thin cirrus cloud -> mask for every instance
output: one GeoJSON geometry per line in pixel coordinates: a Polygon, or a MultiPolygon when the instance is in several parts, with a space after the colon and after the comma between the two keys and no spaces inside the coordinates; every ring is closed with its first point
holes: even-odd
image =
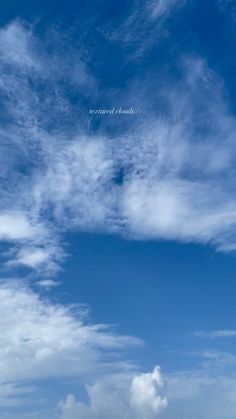
{"type": "Polygon", "coordinates": [[[188,0],[148,0],[144,2],[139,0],[135,0],[132,4],[131,10],[128,16],[127,16],[116,24],[107,24],[98,29],[108,40],[118,42],[127,52],[127,61],[134,61],[147,54],[161,39],[163,35],[166,36],[166,28],[164,25],[173,12],[186,5],[188,0]],[[142,27],[142,31],[140,31],[140,27],[142,27]]]}
{"type": "Polygon", "coordinates": [[[213,339],[222,338],[231,338],[236,337],[236,331],[234,330],[217,330],[213,331],[197,331],[194,333],[197,337],[213,339]]]}
{"type": "Polygon", "coordinates": [[[235,371],[231,374],[222,372],[214,373],[206,369],[183,371],[179,373],[172,374],[166,377],[167,387],[165,391],[169,400],[169,405],[162,415],[163,419],[172,419],[178,417],[185,419],[192,417],[201,419],[210,418],[221,418],[222,404],[224,407],[224,418],[231,419],[234,417],[236,400],[235,395],[235,371]]]}
{"type": "Polygon", "coordinates": [[[156,1],[151,1],[148,4],[149,9],[151,17],[155,19],[164,17],[173,11],[176,7],[181,5],[182,7],[186,2],[186,0],[158,0],[156,1]]]}

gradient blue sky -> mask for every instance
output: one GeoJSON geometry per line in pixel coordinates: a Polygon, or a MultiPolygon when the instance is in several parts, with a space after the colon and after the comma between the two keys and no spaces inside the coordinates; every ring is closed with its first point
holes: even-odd
{"type": "Polygon", "coordinates": [[[68,1],[10,1],[1,6],[0,27],[0,182],[1,188],[0,221],[1,277],[0,290],[0,416],[4,419],[234,419],[236,408],[236,304],[235,261],[236,239],[236,58],[235,54],[236,2],[219,0],[137,0],[119,2],[108,0],[68,1]],[[132,110],[131,114],[116,113],[119,109],[132,110]],[[102,110],[113,110],[111,114],[98,114],[102,110]]]}

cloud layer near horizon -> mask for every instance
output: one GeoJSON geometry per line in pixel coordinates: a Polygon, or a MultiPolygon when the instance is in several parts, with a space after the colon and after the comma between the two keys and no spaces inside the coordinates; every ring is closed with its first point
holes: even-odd
{"type": "MultiPolygon", "coordinates": [[[[138,418],[144,413],[150,419],[161,410],[167,406],[167,400],[159,395],[159,390],[163,385],[159,367],[155,369],[153,373],[138,374],[137,366],[126,360],[124,353],[128,348],[142,346],[143,342],[136,338],[129,336],[123,336],[115,333],[105,325],[93,324],[89,323],[83,307],[72,307],[54,303],[40,296],[18,281],[13,282],[10,280],[0,285],[0,310],[5,315],[1,318],[0,325],[1,346],[0,353],[0,405],[4,415],[4,409],[19,407],[20,411],[28,405],[27,413],[33,405],[35,410],[44,407],[37,394],[41,391],[41,383],[49,382],[53,386],[53,380],[62,385],[68,379],[73,380],[77,387],[88,383],[88,392],[92,401],[91,408],[82,402],[77,404],[72,397],[68,396],[66,402],[59,405],[63,418],[91,417],[98,418],[109,418],[114,407],[112,400],[120,404],[123,409],[118,411],[117,417],[138,418]],[[106,400],[105,404],[100,395],[106,400]]],[[[20,417],[19,411],[14,417],[20,417]]],[[[56,406],[51,407],[56,412],[56,406]]]]}

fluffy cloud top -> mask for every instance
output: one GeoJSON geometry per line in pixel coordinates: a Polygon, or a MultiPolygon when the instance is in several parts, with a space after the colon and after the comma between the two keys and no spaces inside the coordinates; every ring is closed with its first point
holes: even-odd
{"type": "MultiPolygon", "coordinates": [[[[143,345],[141,340],[133,337],[114,334],[106,325],[90,324],[87,319],[83,307],[69,307],[50,302],[44,299],[24,285],[9,280],[8,284],[2,283],[0,287],[0,310],[5,315],[1,318],[0,325],[1,344],[0,351],[0,399],[1,409],[8,408],[8,415],[15,406],[19,406],[20,412],[12,416],[18,418],[25,404],[39,406],[42,415],[42,407],[37,397],[41,383],[51,383],[55,380],[61,385],[69,378],[79,385],[87,382],[87,392],[90,399],[90,405],[83,402],[76,402],[75,396],[68,396],[65,401],[59,404],[59,415],[61,419],[90,418],[99,419],[118,418],[136,419],[143,418],[151,419],[167,406],[167,399],[159,395],[159,391],[163,385],[159,367],[155,368],[153,373],[136,374],[136,366],[126,360],[122,352],[130,347],[143,345]]],[[[51,414],[56,415],[55,405],[51,414]]],[[[45,413],[45,418],[50,417],[50,413],[45,413]]],[[[29,408],[24,414],[29,414],[29,408]]]]}
{"type": "Polygon", "coordinates": [[[140,374],[136,375],[128,380],[121,376],[115,376],[111,379],[107,379],[87,388],[88,393],[90,400],[90,406],[77,402],[73,394],[67,396],[66,400],[60,403],[60,408],[62,412],[61,419],[74,419],[78,418],[85,419],[90,418],[103,419],[151,419],[158,416],[161,410],[167,407],[167,399],[159,395],[159,390],[163,385],[162,379],[159,367],[156,367],[153,372],[140,374]]]}
{"type": "Polygon", "coordinates": [[[167,407],[167,399],[160,397],[158,393],[158,389],[163,386],[162,380],[159,367],[156,367],[152,373],[142,374],[133,378],[131,389],[131,404],[133,408],[137,411],[140,416],[144,418],[148,418],[156,416],[163,408],[167,407]]]}

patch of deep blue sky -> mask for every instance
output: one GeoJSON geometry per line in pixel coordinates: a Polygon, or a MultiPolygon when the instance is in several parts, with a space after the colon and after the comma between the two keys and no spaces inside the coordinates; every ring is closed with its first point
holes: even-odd
{"type": "MultiPolygon", "coordinates": [[[[234,329],[236,287],[235,282],[235,256],[216,253],[212,248],[186,244],[124,240],[116,237],[91,234],[76,234],[68,237],[71,256],[67,261],[61,274],[62,284],[54,295],[62,301],[83,302],[92,307],[91,315],[97,321],[117,324],[120,331],[141,336],[147,341],[148,347],[145,351],[145,361],[150,369],[157,359],[165,369],[176,367],[174,350],[185,352],[205,348],[206,342],[192,336],[193,330],[234,329]]],[[[192,54],[206,59],[209,65],[224,81],[227,98],[233,112],[236,112],[236,73],[235,42],[236,26],[233,21],[233,1],[221,6],[216,0],[190,0],[184,8],[177,9],[165,23],[164,37],[160,35],[155,25],[135,27],[132,36],[132,42],[125,46],[122,42],[113,41],[104,35],[103,28],[118,30],[122,22],[133,11],[134,1],[117,2],[113,0],[95,1],[10,1],[2,7],[0,20],[2,25],[17,17],[29,22],[36,22],[36,30],[39,37],[46,38],[52,26],[56,25],[61,34],[60,47],[63,52],[63,36],[69,37],[72,46],[83,45],[86,62],[89,70],[99,83],[99,89],[96,95],[84,93],[80,96],[67,84],[67,95],[78,110],[78,116],[92,107],[125,106],[123,93],[131,83],[141,90],[143,81],[152,81],[145,84],[145,97],[150,98],[145,103],[145,111],[166,115],[169,109],[164,99],[155,94],[161,85],[174,86],[181,78],[180,60],[182,56],[192,54]],[[148,36],[152,40],[142,53],[135,54],[135,50],[148,36]]],[[[125,118],[117,120],[94,118],[90,127],[91,131],[107,131],[111,136],[118,131],[132,128],[133,120],[125,118]]],[[[217,341],[217,349],[225,351],[233,350],[234,339],[230,341],[217,341]]],[[[216,347],[216,341],[206,343],[210,349],[216,347]]],[[[116,181],[122,182],[123,174],[119,173],[116,181]]],[[[185,358],[183,362],[187,365],[194,360],[185,358]]]]}
{"type": "Polygon", "coordinates": [[[62,283],[56,295],[65,302],[75,302],[79,300],[92,308],[91,317],[98,322],[111,322],[120,332],[141,336],[147,343],[147,348],[137,352],[138,356],[144,356],[143,363],[148,369],[158,359],[165,370],[188,367],[199,359],[189,356],[178,359],[181,353],[190,353],[193,349],[197,352],[207,348],[233,352],[235,345],[235,339],[210,340],[200,339],[192,335],[194,330],[235,329],[235,257],[217,253],[211,247],[165,242],[124,240],[118,237],[104,235],[76,234],[67,238],[70,243],[72,257],[66,262],[64,271],[60,275],[62,283]]]}

